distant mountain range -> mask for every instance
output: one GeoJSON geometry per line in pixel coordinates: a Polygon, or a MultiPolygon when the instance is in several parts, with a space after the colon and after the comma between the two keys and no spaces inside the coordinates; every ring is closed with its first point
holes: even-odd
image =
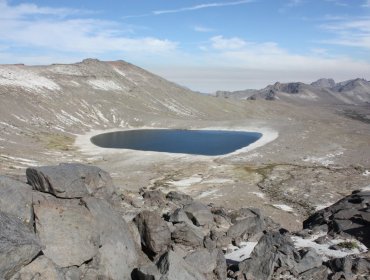
{"type": "Polygon", "coordinates": [[[296,103],[310,103],[335,104],[357,105],[370,104],[370,82],[364,79],[357,78],[352,80],[337,83],[332,79],[320,79],[310,84],[306,84],[301,82],[283,83],[276,82],[274,85],[270,85],[260,90],[246,89],[246,90],[227,92],[229,91],[220,91],[216,92],[216,97],[239,99],[255,100],[259,99],[270,100],[281,100],[296,103]]]}

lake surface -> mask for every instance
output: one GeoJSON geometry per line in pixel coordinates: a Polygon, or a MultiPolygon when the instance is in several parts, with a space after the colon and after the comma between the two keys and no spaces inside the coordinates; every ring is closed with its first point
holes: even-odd
{"type": "Polygon", "coordinates": [[[134,150],[189,154],[198,155],[206,155],[210,156],[223,155],[233,152],[249,145],[261,138],[262,134],[255,132],[233,131],[211,130],[188,130],[166,129],[144,129],[140,130],[134,130],[113,132],[97,135],[91,138],[91,142],[97,146],[105,148],[130,149],[134,150]]]}

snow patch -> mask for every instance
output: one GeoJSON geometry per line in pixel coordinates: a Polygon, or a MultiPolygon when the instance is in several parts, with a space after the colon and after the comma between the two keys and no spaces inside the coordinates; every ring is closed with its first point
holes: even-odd
{"type": "Polygon", "coordinates": [[[18,66],[10,66],[8,67],[0,67],[0,85],[7,86],[12,86],[21,87],[27,90],[37,91],[39,92],[45,90],[45,89],[53,91],[60,90],[60,86],[53,81],[49,79],[30,71],[25,70],[18,66]]]}
{"type": "Polygon", "coordinates": [[[210,190],[203,192],[195,198],[200,199],[211,195],[217,193],[218,190],[216,189],[212,190],[210,190]]]}
{"type": "Polygon", "coordinates": [[[241,242],[241,248],[233,246],[229,246],[229,249],[235,250],[233,252],[225,254],[225,257],[227,261],[240,262],[246,259],[250,258],[250,256],[254,248],[257,244],[259,242],[241,242]]]}
{"type": "Polygon", "coordinates": [[[111,80],[89,80],[88,83],[95,89],[107,91],[116,90],[121,90],[122,88],[113,81],[111,80]]]}
{"type": "Polygon", "coordinates": [[[202,181],[201,184],[218,184],[231,183],[235,182],[231,179],[215,178],[216,179],[211,179],[202,181]]]}
{"type": "Polygon", "coordinates": [[[263,199],[265,198],[265,194],[260,192],[250,192],[250,193],[255,195],[260,198],[263,199]]]}
{"type": "Polygon", "coordinates": [[[196,177],[191,177],[186,179],[175,181],[169,181],[168,183],[174,186],[179,187],[188,187],[194,184],[198,183],[202,181],[202,178],[195,176],[196,177]]]}
{"type": "Polygon", "coordinates": [[[320,234],[312,235],[310,238],[306,239],[297,236],[293,236],[292,239],[296,248],[300,249],[301,248],[311,248],[315,249],[318,254],[324,257],[324,261],[330,258],[342,258],[349,255],[356,254],[367,251],[367,247],[357,240],[353,239],[337,239],[329,240],[323,244],[319,244],[313,241],[318,238],[327,234],[325,233],[318,233],[320,234]],[[336,245],[343,242],[355,242],[358,248],[351,249],[339,248],[338,250],[334,250],[330,249],[331,246],[336,245]]]}
{"type": "Polygon", "coordinates": [[[306,162],[316,163],[323,164],[321,165],[327,166],[335,163],[334,158],[343,154],[343,151],[339,151],[337,152],[328,154],[322,157],[314,157],[316,156],[306,157],[302,160],[306,162]]]}
{"type": "Polygon", "coordinates": [[[283,204],[273,204],[274,207],[287,212],[294,212],[294,209],[291,207],[287,205],[283,204]]]}
{"type": "Polygon", "coordinates": [[[362,175],[368,177],[366,176],[370,176],[370,171],[366,170],[365,170],[362,175]]]}

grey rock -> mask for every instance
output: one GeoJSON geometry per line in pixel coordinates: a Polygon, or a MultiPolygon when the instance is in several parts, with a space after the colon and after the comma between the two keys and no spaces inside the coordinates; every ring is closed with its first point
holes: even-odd
{"type": "Polygon", "coordinates": [[[175,223],[179,223],[183,222],[187,223],[192,224],[192,222],[188,217],[186,213],[185,213],[183,209],[179,208],[178,207],[169,217],[169,222],[175,223]]]}
{"type": "Polygon", "coordinates": [[[75,266],[73,266],[71,267],[66,268],[62,271],[64,271],[64,276],[65,280],[80,280],[81,278],[81,272],[79,268],[75,266]]]}
{"type": "Polygon", "coordinates": [[[109,198],[115,191],[110,175],[103,170],[97,167],[74,163],[72,164],[61,164],[57,166],[48,166],[29,168],[26,170],[27,180],[33,187],[36,190],[52,194],[58,197],[65,198],[80,198],[89,195],[93,195],[97,197],[109,198]]]}
{"type": "Polygon", "coordinates": [[[217,266],[217,262],[218,250],[212,250],[210,251],[206,249],[199,249],[194,251],[189,254],[184,258],[187,263],[199,271],[204,274],[209,274],[213,272],[216,268],[217,266]]]}
{"type": "Polygon", "coordinates": [[[56,266],[51,260],[44,256],[40,256],[32,262],[23,268],[13,276],[10,280],[31,280],[35,279],[40,280],[65,280],[64,275],[61,269],[56,266]]]}
{"type": "Polygon", "coordinates": [[[171,191],[166,195],[166,199],[176,204],[181,205],[185,205],[193,202],[193,198],[190,196],[181,192],[171,191]]]}
{"type": "Polygon", "coordinates": [[[39,253],[41,249],[38,238],[35,235],[29,228],[29,227],[16,217],[0,211],[0,279],[9,278],[17,272],[22,266],[27,264],[39,253]]]}
{"type": "Polygon", "coordinates": [[[191,266],[187,264],[185,260],[179,256],[174,252],[170,250],[161,257],[157,263],[157,267],[162,275],[161,280],[206,280],[206,277],[201,274],[201,273],[191,266]]]}
{"type": "Polygon", "coordinates": [[[172,232],[171,237],[174,242],[180,244],[187,246],[196,247],[202,246],[204,238],[205,235],[201,229],[191,224],[185,223],[177,223],[179,224],[175,224],[175,230],[172,232]]]}
{"type": "Polygon", "coordinates": [[[5,176],[0,176],[0,211],[13,215],[17,217],[23,222],[32,225],[33,223],[32,196],[32,187],[28,185],[18,181],[12,179],[5,176]]]}
{"type": "Polygon", "coordinates": [[[193,202],[184,206],[184,211],[192,222],[196,225],[199,226],[203,226],[211,224],[213,221],[213,215],[207,206],[206,206],[201,203],[197,202],[193,202]]]}
{"type": "Polygon", "coordinates": [[[95,220],[82,201],[76,200],[63,200],[50,197],[46,199],[34,202],[34,209],[36,221],[36,232],[44,246],[43,253],[55,263],[61,267],[78,266],[94,257],[98,253],[99,239],[99,235],[97,231],[95,220]]]}
{"type": "Polygon", "coordinates": [[[216,279],[221,280],[223,280],[227,278],[227,265],[225,257],[222,251],[220,250],[218,250],[216,262],[217,264],[215,269],[214,272],[216,279]]]}
{"type": "Polygon", "coordinates": [[[299,274],[311,269],[316,268],[321,266],[323,261],[320,255],[318,255],[314,249],[307,249],[309,250],[303,252],[299,261],[295,266],[295,271],[299,274]]]}
{"type": "Polygon", "coordinates": [[[328,279],[329,273],[328,269],[327,267],[322,265],[318,267],[310,269],[303,273],[299,275],[298,279],[301,280],[324,280],[328,279]]]}
{"type": "Polygon", "coordinates": [[[145,205],[156,206],[164,207],[164,206],[166,203],[166,199],[164,193],[159,190],[154,190],[152,191],[148,191],[144,192],[143,196],[145,203],[145,205]]]}
{"type": "Polygon", "coordinates": [[[134,273],[135,273],[135,279],[140,280],[160,280],[162,276],[159,271],[156,265],[152,263],[151,263],[144,265],[136,269],[134,273]]]}
{"type": "Polygon", "coordinates": [[[236,223],[237,221],[252,217],[261,216],[260,210],[259,209],[251,208],[240,208],[242,209],[235,210],[228,214],[230,215],[228,215],[230,218],[232,223],[236,223]]]}
{"type": "Polygon", "coordinates": [[[355,191],[350,195],[340,200],[331,206],[317,212],[310,216],[303,224],[304,228],[313,229],[326,225],[330,233],[344,233],[349,234],[360,240],[365,246],[370,247],[370,224],[370,217],[368,210],[370,203],[370,192],[366,191],[355,191]]]}
{"type": "Polygon", "coordinates": [[[240,263],[239,264],[239,270],[249,279],[263,279],[270,280],[277,267],[286,267],[294,269],[296,263],[295,259],[299,257],[298,251],[297,253],[290,238],[273,231],[272,233],[268,233],[263,236],[255,247],[250,258],[240,263]]]}
{"type": "Polygon", "coordinates": [[[246,218],[239,220],[229,228],[227,232],[227,236],[232,238],[234,239],[238,238],[242,238],[244,240],[257,241],[265,228],[265,224],[263,220],[260,216],[251,216],[246,218]]]}
{"type": "Polygon", "coordinates": [[[141,237],[141,241],[142,245],[150,254],[155,255],[162,252],[166,251],[171,241],[171,233],[169,228],[166,223],[161,217],[159,212],[155,211],[144,211],[135,216],[135,223],[137,226],[141,237]]]}
{"type": "Polygon", "coordinates": [[[128,225],[117,212],[115,212],[109,203],[105,200],[89,197],[83,200],[96,222],[95,230],[99,233],[100,238],[99,257],[98,268],[99,274],[112,279],[130,278],[131,272],[137,265],[139,254],[135,244],[135,242],[128,225]]]}

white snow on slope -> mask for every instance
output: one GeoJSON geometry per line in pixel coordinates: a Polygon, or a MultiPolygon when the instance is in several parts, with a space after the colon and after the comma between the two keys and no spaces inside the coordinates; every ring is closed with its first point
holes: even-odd
{"type": "Polygon", "coordinates": [[[313,241],[319,237],[326,235],[325,233],[320,233],[322,234],[313,235],[308,239],[304,239],[297,236],[293,236],[292,239],[296,248],[300,249],[301,248],[311,248],[315,249],[318,254],[324,257],[324,260],[330,258],[340,258],[344,257],[348,255],[357,254],[367,251],[367,247],[360,242],[356,240],[352,240],[338,239],[329,240],[323,244],[319,244],[313,241]],[[347,249],[343,248],[338,250],[330,249],[331,246],[338,244],[344,242],[354,242],[357,244],[358,248],[351,249],[347,249]]]}
{"type": "Polygon", "coordinates": [[[116,90],[121,90],[122,88],[113,81],[111,80],[100,80],[96,79],[98,80],[89,80],[88,83],[95,89],[107,91],[116,90]]]}
{"type": "Polygon", "coordinates": [[[202,181],[202,178],[194,176],[189,178],[177,181],[173,181],[167,182],[170,184],[177,187],[188,187],[194,184],[198,183],[202,181]]]}
{"type": "Polygon", "coordinates": [[[238,262],[240,262],[244,260],[249,258],[254,248],[257,244],[259,242],[242,242],[241,244],[241,248],[235,247],[230,249],[234,249],[234,251],[225,255],[226,260],[238,262]]]}
{"type": "Polygon", "coordinates": [[[54,91],[56,90],[60,90],[60,86],[53,81],[30,71],[23,69],[19,66],[11,66],[7,67],[0,67],[0,85],[5,86],[14,86],[21,87],[27,90],[31,90],[40,92],[45,89],[54,91]]]}

